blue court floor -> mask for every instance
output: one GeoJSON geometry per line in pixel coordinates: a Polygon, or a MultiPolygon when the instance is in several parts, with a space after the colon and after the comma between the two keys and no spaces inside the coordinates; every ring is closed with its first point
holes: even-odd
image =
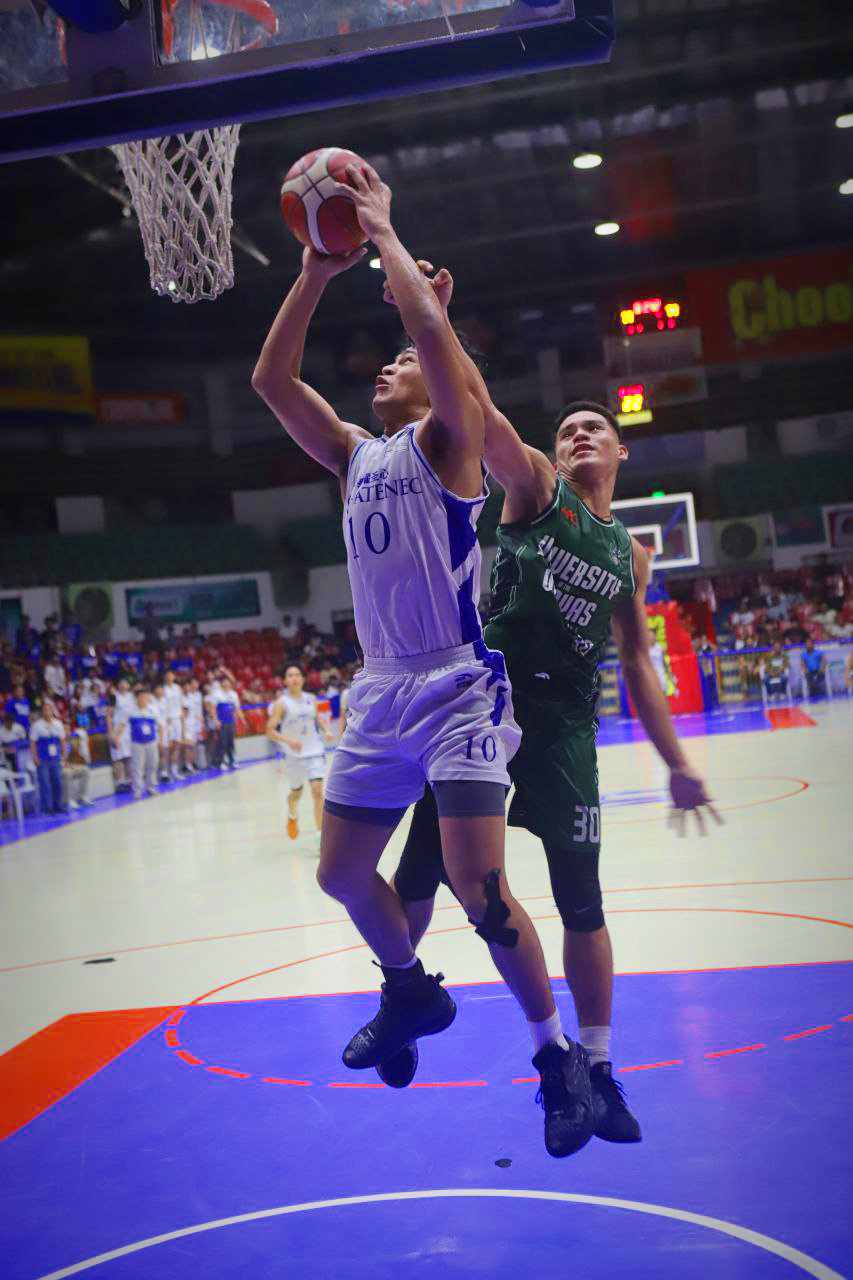
{"type": "Polygon", "coordinates": [[[423,1043],[417,1087],[401,1093],[379,1087],[374,1073],[353,1075],[340,1066],[340,1047],[376,1005],[374,995],[319,996],[195,1006],[175,1015],[0,1147],[3,1210],[0,1243],[4,1280],[34,1280],[86,1273],[94,1280],[148,1280],[152,1277],[309,1277],[332,1280],[366,1273],[377,1280],[458,1275],[514,1280],[523,1274],[578,1274],[593,1280],[625,1274],[640,1280],[782,1280],[800,1274],[843,1277],[853,1265],[850,1145],[838,1104],[853,1075],[853,964],[834,963],[720,971],[635,975],[619,979],[620,1076],[644,1129],[644,1143],[623,1148],[596,1141],[570,1160],[550,1160],[541,1143],[541,1114],[535,1105],[526,1033],[506,993],[498,983],[456,988],[461,1013],[448,1033],[423,1043]]]}

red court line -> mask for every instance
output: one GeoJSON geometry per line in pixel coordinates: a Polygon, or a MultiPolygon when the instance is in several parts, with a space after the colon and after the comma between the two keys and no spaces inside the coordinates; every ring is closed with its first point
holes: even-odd
{"type": "Polygon", "coordinates": [[[787,1035],[783,1037],[784,1040],[789,1041],[795,1040],[821,1033],[832,1029],[832,1024],[823,1024],[800,1032],[787,1035]]]}
{"type": "Polygon", "coordinates": [[[312,1082],[305,1080],[270,1077],[262,1077],[262,1082],[266,1083],[297,1086],[310,1086],[312,1082]]]}
{"type": "Polygon", "coordinates": [[[156,1008],[120,1010],[69,1015],[58,1020],[0,1056],[0,1140],[9,1136],[71,1092],[132,1046],[173,1012],[174,1006],[156,1008]]]}
{"type": "Polygon", "coordinates": [[[715,1059],[736,1054],[744,1053],[764,1049],[767,1047],[765,1043],[757,1043],[755,1044],[729,1049],[710,1052],[705,1052],[704,1057],[710,1059],[715,1059]]]}
{"type": "Polygon", "coordinates": [[[617,1071],[621,1073],[624,1072],[643,1071],[676,1065],[683,1065],[684,1060],[678,1059],[673,1060],[667,1060],[653,1063],[618,1067],[617,1071]]]}
{"type": "Polygon", "coordinates": [[[840,1019],[840,1021],[853,1021],[853,1014],[849,1015],[843,1015],[840,1019]]]}
{"type": "Polygon", "coordinates": [[[460,1081],[430,1082],[418,1082],[412,1083],[409,1087],[413,1089],[418,1088],[444,1088],[467,1087],[484,1087],[488,1085],[488,1082],[484,1080],[462,1080],[460,1081]]]}
{"type": "Polygon", "coordinates": [[[251,1078],[249,1073],[217,1066],[206,1066],[206,1071],[220,1075],[240,1079],[247,1079],[251,1078]]]}
{"type": "Polygon", "coordinates": [[[204,1065],[204,1062],[196,1056],[185,1050],[181,1049],[176,1051],[176,1056],[190,1065],[204,1065]]]}
{"type": "Polygon", "coordinates": [[[386,1084],[379,1082],[333,1082],[328,1084],[328,1088],[349,1089],[382,1089],[386,1088],[386,1084]]]}
{"type": "Polygon", "coordinates": [[[789,708],[765,708],[765,715],[774,731],[799,727],[816,727],[816,721],[810,716],[797,707],[789,708]]]}

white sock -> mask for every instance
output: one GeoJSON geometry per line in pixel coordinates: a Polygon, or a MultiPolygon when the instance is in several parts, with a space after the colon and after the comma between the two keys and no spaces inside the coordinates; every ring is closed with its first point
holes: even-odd
{"type": "Polygon", "coordinates": [[[584,1026],[579,1028],[579,1042],[587,1051],[591,1065],[611,1061],[610,1052],[610,1046],[612,1030],[611,1026],[584,1026]]]}
{"type": "Polygon", "coordinates": [[[418,957],[413,954],[410,960],[403,964],[394,965],[386,964],[381,967],[385,968],[390,968],[403,970],[412,968],[418,963],[418,957]]]}
{"type": "Polygon", "coordinates": [[[534,1056],[544,1047],[549,1044],[555,1043],[564,1049],[568,1049],[568,1042],[563,1034],[559,1012],[555,1010],[554,1014],[542,1021],[529,1021],[528,1024],[534,1045],[534,1056]]]}

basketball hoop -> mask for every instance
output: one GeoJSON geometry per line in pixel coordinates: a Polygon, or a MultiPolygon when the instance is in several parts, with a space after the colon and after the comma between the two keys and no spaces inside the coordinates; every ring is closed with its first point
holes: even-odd
{"type": "MultiPolygon", "coordinates": [[[[238,123],[172,136],[112,145],[139,221],[153,291],[178,303],[212,300],[234,284],[232,240],[232,180],[240,130],[238,123]]],[[[227,52],[243,52],[260,46],[266,34],[275,35],[278,21],[267,0],[189,0],[189,43],[192,59],[205,59],[227,52]],[[224,49],[209,45],[202,12],[204,2],[231,10],[224,49]],[[263,32],[245,41],[243,27],[246,20],[263,28],[263,32]]],[[[174,51],[174,13],[181,0],[162,0],[162,43],[164,58],[171,59],[174,51]]]]}

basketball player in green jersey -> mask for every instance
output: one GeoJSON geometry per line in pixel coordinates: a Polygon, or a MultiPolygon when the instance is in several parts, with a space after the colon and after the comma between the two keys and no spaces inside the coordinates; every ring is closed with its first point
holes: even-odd
{"type": "MultiPolygon", "coordinates": [[[[674,816],[681,831],[689,810],[704,830],[703,807],[717,819],[700,776],[687,764],[650,656],[644,597],[651,570],[647,553],[610,511],[619,465],[628,456],[617,420],[605,406],[583,401],[568,405],[558,419],[554,448],[556,466],[541,452],[523,444],[508,420],[496,409],[476,368],[468,361],[466,372],[485,412],[487,467],[506,491],[491,582],[491,617],[485,631],[487,643],[505,654],[523,741],[509,771],[515,787],[507,822],[527,829],[543,841],[555,901],[564,926],[564,969],[576,1005],[580,1040],[589,1054],[597,1136],[613,1142],[639,1142],[641,1130],[612,1074],[610,1055],[613,956],[603,912],[598,870],[601,830],[596,751],[598,667],[612,626],[626,684],[648,735],[668,767],[674,816]]],[[[442,866],[435,804],[428,789],[416,808],[394,884],[406,910],[414,944],[428,927],[439,881],[448,882],[442,866]]],[[[402,1088],[415,1076],[418,1046],[410,1045],[378,1069],[382,1080],[402,1088]]],[[[444,270],[433,277],[433,288],[447,306],[453,279],[444,270]]]]}

